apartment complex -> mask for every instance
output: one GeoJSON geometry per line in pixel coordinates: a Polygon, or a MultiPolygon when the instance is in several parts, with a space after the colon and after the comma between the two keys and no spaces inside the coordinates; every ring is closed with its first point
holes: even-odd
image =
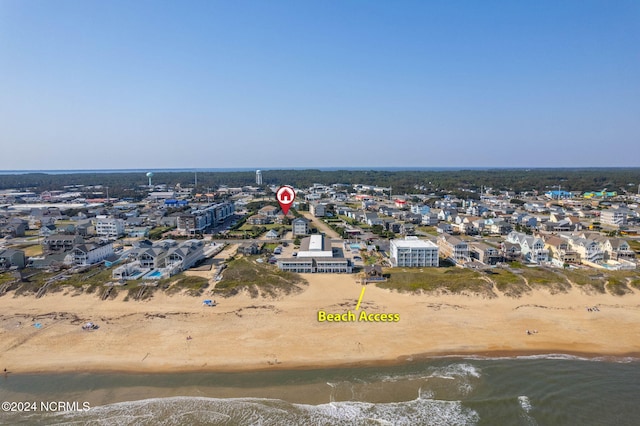
{"type": "Polygon", "coordinates": [[[285,258],[278,260],[278,267],[283,270],[300,273],[352,273],[352,266],[350,261],[338,255],[338,252],[332,248],[330,239],[321,235],[311,235],[313,236],[302,239],[300,249],[296,257],[292,258],[285,258]]]}
{"type": "Polygon", "coordinates": [[[207,229],[221,224],[235,212],[235,206],[233,202],[224,202],[214,204],[195,210],[188,214],[182,214],[177,217],[177,230],[188,235],[193,235],[201,233],[207,229]]]}
{"type": "Polygon", "coordinates": [[[406,237],[404,240],[396,239],[390,241],[390,254],[392,265],[396,267],[437,267],[439,264],[439,250],[437,245],[430,241],[421,240],[416,237],[406,237]]]}
{"type": "Polygon", "coordinates": [[[97,216],[96,219],[95,230],[96,228],[96,235],[104,237],[113,238],[117,238],[125,234],[125,222],[121,219],[104,216],[97,216]]]}
{"type": "Polygon", "coordinates": [[[619,227],[627,223],[627,209],[608,209],[601,211],[600,216],[601,224],[619,227]]]}

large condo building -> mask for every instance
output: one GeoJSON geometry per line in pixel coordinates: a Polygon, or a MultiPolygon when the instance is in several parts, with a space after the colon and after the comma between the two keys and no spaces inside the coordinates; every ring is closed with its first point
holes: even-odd
{"type": "Polygon", "coordinates": [[[608,209],[606,210],[602,210],[600,214],[601,223],[607,225],[616,226],[618,227],[627,223],[627,209],[608,209]]]}
{"type": "Polygon", "coordinates": [[[194,235],[202,232],[206,229],[220,225],[235,212],[235,204],[232,202],[223,202],[221,203],[213,204],[196,210],[192,210],[190,214],[182,214],[177,217],[177,229],[184,234],[190,235],[194,235]]]}
{"type": "Polygon", "coordinates": [[[439,249],[437,245],[430,241],[421,240],[416,237],[408,237],[403,240],[395,239],[390,241],[391,263],[396,267],[437,267],[439,263],[438,257],[439,249]]]}
{"type": "Polygon", "coordinates": [[[331,244],[331,240],[321,235],[313,235],[310,237],[304,238],[301,243],[300,250],[295,258],[283,258],[278,261],[278,266],[282,270],[300,273],[352,273],[352,266],[350,261],[341,256],[338,251],[334,250],[331,244]]]}
{"type": "Polygon", "coordinates": [[[96,234],[100,236],[116,238],[122,235],[124,235],[125,231],[124,220],[115,218],[111,218],[104,216],[97,216],[96,225],[96,234]]]}

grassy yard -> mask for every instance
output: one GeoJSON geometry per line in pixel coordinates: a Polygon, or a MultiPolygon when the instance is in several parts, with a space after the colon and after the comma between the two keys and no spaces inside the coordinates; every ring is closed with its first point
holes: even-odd
{"type": "Polygon", "coordinates": [[[228,267],[224,270],[222,281],[218,282],[212,292],[214,294],[226,297],[235,295],[244,290],[248,290],[252,297],[256,297],[260,295],[275,297],[282,294],[287,294],[300,291],[302,285],[307,283],[299,274],[279,270],[276,266],[263,263],[258,263],[254,260],[258,257],[242,257],[228,263],[228,267]]]}
{"type": "Polygon", "coordinates": [[[419,231],[429,234],[429,235],[438,236],[438,233],[436,227],[432,226],[418,226],[415,228],[418,232],[419,231]]]}
{"type": "Polygon", "coordinates": [[[157,240],[162,238],[162,235],[166,232],[171,230],[175,228],[171,227],[157,227],[152,229],[149,233],[149,239],[153,240],[157,240]]]}
{"type": "Polygon", "coordinates": [[[466,292],[477,293],[487,297],[495,297],[491,284],[484,280],[481,273],[467,269],[463,269],[454,267],[448,268],[389,268],[383,271],[390,277],[386,282],[376,283],[378,287],[412,292],[445,290],[452,293],[461,293],[466,292]]]}
{"type": "Polygon", "coordinates": [[[20,249],[24,251],[26,257],[33,257],[42,255],[43,251],[42,246],[39,244],[33,244],[35,245],[22,246],[20,249]]]}
{"type": "Polygon", "coordinates": [[[265,228],[267,231],[273,229],[279,230],[277,229],[291,230],[291,226],[284,225],[280,224],[273,224],[257,225],[253,225],[245,223],[245,224],[241,226],[238,230],[241,231],[245,231],[249,232],[253,230],[253,228],[265,228]]]}

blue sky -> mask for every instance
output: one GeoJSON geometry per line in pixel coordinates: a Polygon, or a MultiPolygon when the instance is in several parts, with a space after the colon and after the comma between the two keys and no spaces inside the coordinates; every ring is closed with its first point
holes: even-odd
{"type": "Polygon", "coordinates": [[[640,2],[636,1],[299,1],[48,1],[0,0],[0,169],[160,168],[400,166],[409,167],[527,167],[640,166],[640,2]]]}

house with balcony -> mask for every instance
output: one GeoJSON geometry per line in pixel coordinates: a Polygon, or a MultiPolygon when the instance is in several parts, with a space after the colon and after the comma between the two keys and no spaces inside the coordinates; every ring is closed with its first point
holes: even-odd
{"type": "Polygon", "coordinates": [[[306,219],[301,217],[302,218],[297,218],[293,220],[292,221],[292,233],[295,238],[295,236],[308,235],[309,233],[309,220],[306,219]]]}
{"type": "Polygon", "coordinates": [[[546,237],[545,238],[545,246],[549,251],[549,255],[551,262],[558,266],[563,266],[570,263],[578,263],[580,258],[577,252],[572,249],[569,244],[567,239],[559,237],[555,235],[551,235],[546,237]]]}
{"type": "Polygon", "coordinates": [[[449,259],[457,263],[465,263],[470,261],[469,247],[467,242],[448,234],[441,234],[436,241],[439,248],[441,256],[447,259],[449,259]]]}
{"type": "Polygon", "coordinates": [[[84,239],[80,235],[58,234],[55,234],[45,237],[42,243],[44,253],[55,253],[68,252],[72,250],[76,245],[84,243],[84,239]]]}
{"type": "Polygon", "coordinates": [[[311,202],[309,205],[309,210],[311,214],[315,217],[324,217],[326,213],[326,205],[322,203],[316,202],[311,202]]]}
{"type": "Polygon", "coordinates": [[[515,261],[521,259],[521,248],[519,243],[512,243],[504,240],[501,244],[501,251],[503,258],[507,261],[515,261]]]}
{"type": "Polygon", "coordinates": [[[272,221],[270,218],[261,214],[255,214],[247,219],[246,223],[250,225],[265,225],[271,223],[272,221]]]}
{"type": "Polygon", "coordinates": [[[26,259],[25,254],[23,250],[11,249],[4,249],[0,248],[0,270],[7,269],[14,267],[20,269],[24,268],[26,265],[26,259]]]}
{"type": "Polygon", "coordinates": [[[281,210],[279,208],[274,206],[268,205],[258,210],[258,214],[274,219],[278,214],[281,210]]]}
{"type": "Polygon", "coordinates": [[[604,262],[604,253],[599,244],[595,240],[579,237],[580,236],[563,235],[568,241],[570,248],[578,253],[581,262],[589,262],[597,264],[604,262]]]}
{"type": "Polygon", "coordinates": [[[507,237],[507,241],[511,243],[516,243],[520,245],[521,255],[524,260],[531,263],[541,263],[549,261],[549,255],[548,251],[545,247],[544,241],[540,238],[522,233],[518,232],[510,232],[507,237]]]}
{"type": "Polygon", "coordinates": [[[628,210],[625,208],[619,208],[617,209],[608,209],[600,211],[600,220],[601,224],[615,227],[619,227],[618,228],[627,224],[627,220],[628,210]]]}
{"type": "Polygon", "coordinates": [[[494,265],[499,262],[502,258],[498,249],[487,244],[480,242],[473,242],[469,244],[469,249],[470,257],[482,263],[489,265],[494,265]]]}
{"type": "Polygon", "coordinates": [[[88,243],[76,245],[72,250],[65,260],[65,263],[69,263],[75,265],[91,265],[100,262],[114,254],[113,243],[109,242],[105,242],[103,243],[88,243]]]}
{"type": "Polygon", "coordinates": [[[105,215],[101,215],[96,217],[95,227],[96,235],[101,237],[114,238],[118,238],[125,234],[125,221],[122,219],[104,216],[105,215]]]}
{"type": "Polygon", "coordinates": [[[615,237],[609,237],[596,233],[586,233],[582,234],[585,238],[590,238],[598,243],[604,255],[604,260],[629,260],[631,261],[635,260],[635,253],[631,248],[628,242],[623,239],[615,237]]]}

